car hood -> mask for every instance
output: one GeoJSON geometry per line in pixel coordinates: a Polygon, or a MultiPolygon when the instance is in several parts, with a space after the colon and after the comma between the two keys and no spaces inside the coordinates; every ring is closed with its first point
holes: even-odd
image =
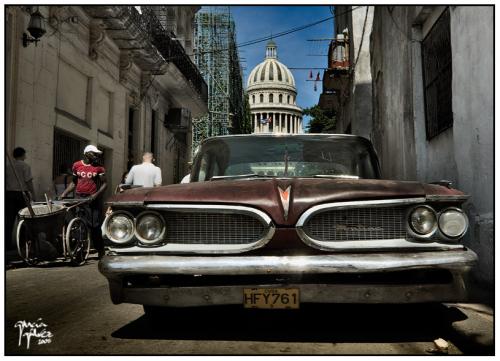
{"type": "Polygon", "coordinates": [[[324,179],[311,178],[269,179],[252,178],[243,180],[222,180],[171,185],[153,188],[147,188],[133,189],[113,196],[108,202],[117,203],[128,203],[143,202],[147,204],[158,203],[228,204],[249,206],[257,208],[269,214],[277,225],[287,226],[295,224],[302,213],[310,207],[321,203],[385,199],[424,197],[431,195],[464,195],[459,191],[442,186],[406,181],[380,180],[362,180],[324,179]],[[285,217],[279,189],[286,190],[290,185],[289,215],[285,217]]]}

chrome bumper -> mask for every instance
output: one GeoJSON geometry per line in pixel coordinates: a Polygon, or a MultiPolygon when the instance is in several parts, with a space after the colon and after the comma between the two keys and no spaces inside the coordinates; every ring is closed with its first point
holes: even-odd
{"type": "Polygon", "coordinates": [[[274,284],[268,287],[295,287],[300,289],[300,302],[337,303],[387,303],[432,302],[453,302],[465,300],[466,292],[462,276],[477,262],[477,256],[471,249],[434,252],[350,254],[336,254],[305,256],[209,256],[127,255],[106,255],[99,263],[99,270],[109,281],[112,301],[117,304],[122,302],[179,307],[230,304],[242,304],[243,288],[267,287],[262,284],[191,287],[124,288],[122,278],[133,275],[215,275],[219,276],[248,275],[346,273],[374,273],[418,269],[445,269],[450,271],[453,276],[453,282],[446,284],[399,285],[327,284],[287,284],[282,286],[274,284]]]}

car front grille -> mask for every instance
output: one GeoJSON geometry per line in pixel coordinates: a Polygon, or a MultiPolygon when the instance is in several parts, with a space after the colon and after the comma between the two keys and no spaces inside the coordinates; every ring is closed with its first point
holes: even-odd
{"type": "Polygon", "coordinates": [[[245,245],[257,242],[265,236],[269,228],[256,218],[246,214],[230,213],[196,212],[180,212],[170,211],[163,213],[167,228],[165,241],[169,243],[191,244],[224,245],[245,245]]]}
{"type": "Polygon", "coordinates": [[[354,208],[348,209],[328,210],[313,215],[304,225],[303,230],[310,237],[316,240],[326,242],[340,242],[345,241],[370,240],[405,239],[407,236],[405,216],[407,207],[399,206],[391,207],[354,208]]]}

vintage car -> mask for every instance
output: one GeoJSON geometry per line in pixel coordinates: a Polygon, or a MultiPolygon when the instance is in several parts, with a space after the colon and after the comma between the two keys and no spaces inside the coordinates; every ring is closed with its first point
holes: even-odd
{"type": "Polygon", "coordinates": [[[109,211],[101,229],[108,243],[107,253],[99,263],[99,270],[108,278],[112,302],[143,304],[146,312],[154,314],[163,307],[182,307],[237,304],[247,308],[297,308],[304,303],[406,303],[460,301],[466,298],[465,276],[477,260],[476,254],[460,242],[468,229],[468,219],[461,207],[468,197],[445,182],[430,184],[382,179],[376,154],[369,140],[358,136],[322,134],[260,134],[213,137],[203,142],[194,159],[190,183],[129,190],[109,198],[109,211]]]}

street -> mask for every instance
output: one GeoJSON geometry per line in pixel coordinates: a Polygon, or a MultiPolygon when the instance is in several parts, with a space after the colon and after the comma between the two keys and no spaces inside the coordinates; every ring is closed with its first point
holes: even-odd
{"type": "Polygon", "coordinates": [[[225,307],[179,310],[162,319],[151,321],[144,316],[142,306],[129,304],[113,305],[109,298],[107,282],[97,269],[97,260],[93,256],[86,266],[70,267],[61,262],[39,268],[14,268],[6,271],[6,354],[60,354],[83,355],[106,354],[367,354],[410,354],[431,355],[435,349],[434,340],[440,338],[449,342],[448,354],[493,354],[493,315],[488,307],[477,305],[301,305],[301,309],[287,311],[245,310],[239,307],[225,307]],[[47,343],[38,344],[37,339],[32,336],[29,349],[25,338],[19,343],[19,327],[14,326],[18,321],[35,322],[40,318],[52,335],[47,343]]]}

